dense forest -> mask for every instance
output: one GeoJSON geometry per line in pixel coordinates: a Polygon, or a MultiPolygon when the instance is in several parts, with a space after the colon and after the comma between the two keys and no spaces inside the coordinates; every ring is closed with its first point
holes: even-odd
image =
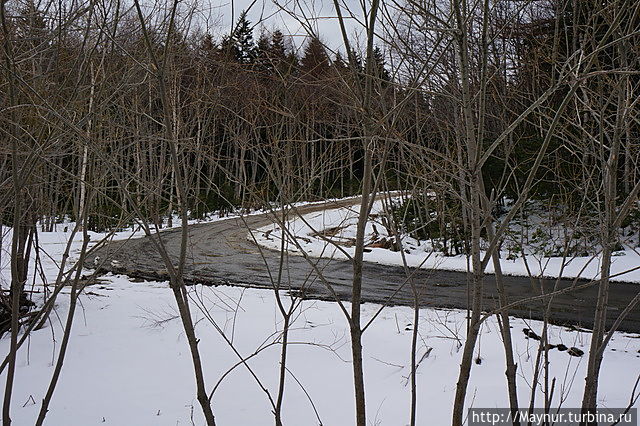
{"type": "MultiPolygon", "coordinates": [[[[24,182],[32,222],[42,218],[48,229],[60,218],[77,216],[78,177],[97,190],[90,205],[91,228],[100,229],[118,222],[133,200],[157,221],[175,211],[175,178],[164,133],[163,110],[168,109],[188,190],[190,214],[195,217],[220,208],[257,206],[281,196],[283,185],[293,189],[288,201],[350,195],[360,191],[363,169],[362,112],[353,95],[358,86],[363,89],[365,73],[372,74],[370,91],[374,101],[366,113],[376,128],[376,159],[393,187],[435,192],[451,199],[443,185],[456,185],[457,144],[461,129],[459,69],[448,40],[419,31],[428,18],[416,13],[411,22],[400,20],[393,36],[379,39],[369,63],[358,45],[333,53],[324,47],[321,35],[312,35],[299,47],[279,30],[255,29],[243,12],[231,33],[217,40],[205,31],[181,28],[176,19],[166,40],[163,27],[149,22],[145,37],[133,14],[113,7],[80,16],[76,10],[39,10],[34,6],[15,4],[4,37],[11,37],[11,80],[2,82],[6,102],[23,106],[6,117],[20,136],[16,150],[25,152],[17,166],[26,161],[39,170],[24,182]],[[154,62],[145,49],[146,37],[157,60],[166,61],[163,90],[158,87],[154,62]],[[38,154],[32,163],[27,152],[38,146],[38,154]]],[[[577,202],[596,177],[600,152],[583,135],[598,129],[602,137],[619,137],[618,187],[627,194],[637,177],[637,122],[627,118],[621,135],[613,135],[618,99],[595,97],[615,79],[626,82],[624,102],[631,103],[637,84],[637,47],[633,39],[624,39],[624,49],[612,46],[598,50],[601,33],[607,30],[605,17],[589,26],[572,23],[573,14],[588,20],[590,3],[580,3],[578,11],[553,8],[553,3],[533,2],[529,11],[510,11],[508,2],[498,2],[490,24],[486,57],[469,57],[469,91],[482,95],[482,145],[491,147],[481,167],[486,192],[500,201],[518,193],[543,142],[544,132],[567,92],[578,39],[590,40],[590,57],[601,67],[631,72],[590,77],[586,102],[565,110],[534,178],[533,197],[577,202]],[[515,120],[543,97],[545,101],[521,120],[515,120]]],[[[2,173],[3,195],[10,198],[11,144],[5,144],[2,173]]],[[[11,224],[11,211],[5,209],[2,216],[11,224]]]]}

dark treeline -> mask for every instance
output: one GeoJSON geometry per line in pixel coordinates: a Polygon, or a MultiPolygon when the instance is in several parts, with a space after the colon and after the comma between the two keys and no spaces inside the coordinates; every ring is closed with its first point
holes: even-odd
{"type": "MultiPolygon", "coordinates": [[[[170,30],[151,12],[147,18],[151,45],[168,65],[165,75],[174,130],[188,184],[191,217],[197,217],[214,210],[233,206],[256,207],[282,196],[282,185],[292,189],[291,200],[347,196],[359,192],[363,166],[361,112],[352,95],[368,69],[375,73],[373,120],[377,120],[384,145],[384,167],[391,187],[436,192],[441,198],[432,208],[449,217],[445,230],[463,235],[459,201],[447,193],[447,186],[456,186],[462,123],[458,63],[449,44],[400,21],[396,32],[375,49],[374,62],[369,69],[357,47],[349,54],[328,52],[318,36],[309,37],[300,48],[280,31],[255,30],[243,12],[231,33],[217,38],[204,31],[187,31],[175,23],[170,30]]],[[[14,95],[15,110],[3,122],[15,124],[18,156],[23,151],[25,163],[38,168],[27,183],[32,222],[41,217],[49,229],[60,216],[77,216],[77,195],[85,184],[100,189],[91,204],[91,223],[98,229],[113,223],[135,202],[158,223],[174,211],[176,189],[164,134],[162,101],[141,28],[132,11],[115,4],[89,10],[34,7],[33,3],[8,3],[7,31],[11,38],[13,82],[3,72],[1,86],[5,102],[14,95]],[[36,146],[39,158],[27,158],[36,146]],[[11,96],[8,83],[16,88],[11,96]]],[[[482,145],[488,147],[520,114],[548,90],[583,39],[595,43],[606,24],[584,26],[572,21],[589,18],[587,3],[574,11],[562,2],[534,2],[528,13],[515,14],[506,2],[497,4],[486,64],[479,56],[470,58],[472,91],[483,94],[482,112],[474,112],[483,121],[482,145]]],[[[550,118],[568,89],[564,86],[557,89],[537,112],[518,124],[491,154],[482,167],[485,190],[501,204],[505,197],[515,198],[543,141],[550,118]]],[[[570,122],[588,114],[587,108],[567,115],[561,132],[554,136],[537,176],[532,198],[578,200],[584,179],[593,179],[594,168],[583,166],[598,161],[599,150],[585,146],[581,132],[595,132],[600,124],[593,117],[577,126],[570,122]]],[[[637,125],[630,119],[623,135],[619,186],[628,193],[637,176],[637,125]]],[[[637,56],[630,52],[623,57],[610,49],[602,52],[597,59],[608,67],[637,69],[637,56]]],[[[7,186],[11,169],[10,143],[2,151],[1,181],[7,186]]],[[[637,75],[628,80],[634,90],[638,85],[637,75]]],[[[471,34],[472,43],[481,43],[480,34],[471,34]]],[[[599,109],[616,106],[609,99],[599,109]]],[[[5,220],[10,221],[11,211],[4,210],[5,220]]]]}
{"type": "MultiPolygon", "coordinates": [[[[250,23],[242,13],[232,34],[217,41],[209,34],[186,35],[174,28],[169,52],[158,28],[156,39],[151,40],[160,56],[166,54],[170,62],[168,80],[174,124],[187,177],[193,216],[232,206],[258,207],[257,203],[278,198],[272,161],[276,157],[287,169],[287,184],[299,189],[296,198],[313,199],[351,194],[358,190],[362,164],[356,113],[345,94],[349,89],[351,71],[339,55],[332,59],[320,40],[312,36],[299,52],[291,41],[278,30],[268,34],[263,32],[255,42],[250,23]]],[[[100,22],[97,16],[86,16],[70,26],[41,10],[18,9],[9,29],[13,39],[16,71],[19,75],[16,104],[23,104],[19,112],[19,151],[27,152],[37,146],[44,152],[36,167],[42,168],[28,185],[36,217],[43,217],[49,227],[58,216],[78,214],[74,203],[80,184],[77,175],[100,190],[92,204],[94,225],[102,228],[125,211],[133,198],[139,203],[143,197],[151,215],[170,215],[175,192],[166,144],[163,139],[162,106],[152,64],[147,58],[142,33],[131,16],[113,16],[100,22]]],[[[381,80],[389,78],[379,49],[375,50],[381,80]]],[[[5,166],[12,160],[6,144],[1,157],[5,166]]],[[[10,167],[2,167],[2,182],[9,183],[10,167]]],[[[8,81],[1,82],[5,95],[8,81]]]]}

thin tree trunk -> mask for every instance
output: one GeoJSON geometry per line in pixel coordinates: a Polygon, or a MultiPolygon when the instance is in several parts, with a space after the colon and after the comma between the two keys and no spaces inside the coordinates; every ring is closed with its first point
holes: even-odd
{"type": "MultiPolygon", "coordinates": [[[[21,275],[19,269],[19,256],[18,249],[20,245],[22,228],[22,217],[24,213],[22,209],[22,184],[19,180],[18,156],[19,152],[18,144],[19,132],[14,110],[10,109],[8,113],[10,120],[14,123],[9,133],[11,152],[11,162],[12,166],[11,173],[13,194],[14,198],[13,207],[13,227],[11,251],[11,282],[10,286],[11,300],[11,325],[10,350],[3,405],[3,425],[7,426],[11,425],[11,419],[10,412],[18,346],[17,338],[18,334],[18,318],[21,292],[24,284],[20,279],[21,275]]],[[[15,80],[13,76],[14,67],[10,34],[6,17],[6,2],[0,2],[0,22],[4,41],[3,46],[5,61],[5,70],[8,83],[8,107],[16,104],[15,93],[15,80]]]]}
{"type": "Polygon", "coordinates": [[[149,36],[144,17],[138,0],[133,0],[142,29],[145,42],[148,52],[155,65],[157,72],[158,87],[163,109],[163,123],[172,165],[176,178],[176,194],[181,216],[182,233],[180,254],[177,269],[173,265],[171,259],[164,253],[165,263],[171,277],[170,283],[178,308],[183,326],[190,350],[196,380],[197,398],[208,426],[215,426],[215,420],[209,399],[206,390],[202,365],[199,349],[189,305],[189,301],[182,275],[185,262],[188,239],[188,225],[186,191],[184,180],[181,172],[171,114],[171,105],[168,97],[165,74],[173,28],[175,23],[175,17],[178,1],[173,1],[169,19],[167,37],[162,65],[156,58],[149,36]]]}

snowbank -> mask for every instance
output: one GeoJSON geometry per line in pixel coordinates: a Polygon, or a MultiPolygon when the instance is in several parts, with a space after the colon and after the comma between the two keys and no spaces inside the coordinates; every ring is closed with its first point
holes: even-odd
{"type": "MultiPolygon", "coordinates": [[[[292,236],[305,252],[311,256],[344,259],[354,254],[354,248],[349,245],[355,236],[359,205],[354,205],[349,207],[336,208],[294,217],[287,222],[286,242],[287,248],[293,253],[300,254],[297,246],[292,240],[292,236]]],[[[511,261],[506,250],[501,253],[501,265],[503,272],[508,275],[544,277],[551,277],[597,279],[599,275],[600,262],[597,256],[567,258],[542,256],[530,254],[521,255],[511,261]]],[[[434,251],[429,243],[405,236],[402,241],[407,264],[412,267],[458,271],[467,271],[468,262],[465,255],[445,256],[440,252],[434,251]]],[[[613,281],[640,282],[640,253],[628,248],[613,255],[611,270],[613,281]]],[[[281,228],[275,223],[250,232],[248,238],[269,249],[280,250],[282,234],[281,228]]],[[[364,255],[364,261],[390,265],[403,265],[402,253],[381,247],[375,243],[369,245],[364,255]]],[[[365,240],[369,243],[390,237],[381,220],[383,205],[381,201],[377,201],[373,207],[370,219],[367,224],[365,240]]],[[[494,273],[493,265],[490,261],[485,272],[494,273]]]]}

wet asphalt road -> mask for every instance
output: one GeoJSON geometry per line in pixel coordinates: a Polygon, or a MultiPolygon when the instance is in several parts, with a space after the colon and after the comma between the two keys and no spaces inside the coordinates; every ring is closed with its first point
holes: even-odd
{"type": "MultiPolygon", "coordinates": [[[[187,283],[222,284],[273,288],[270,276],[277,277],[280,255],[276,252],[259,248],[247,239],[248,229],[256,229],[272,222],[266,215],[257,215],[189,226],[189,238],[184,278],[187,283]]],[[[163,261],[147,236],[127,241],[118,241],[107,244],[87,260],[87,265],[93,265],[95,256],[100,256],[101,269],[149,280],[168,280],[163,261]],[[111,259],[117,260],[116,267],[111,265],[111,259]]],[[[422,296],[420,304],[425,307],[467,308],[467,276],[464,272],[415,270],[413,278],[422,296]]],[[[413,305],[413,294],[407,281],[404,268],[366,263],[363,272],[362,302],[385,303],[391,305],[413,305]]],[[[597,284],[584,289],[574,290],[554,297],[550,318],[553,323],[591,328],[597,290],[597,284]]],[[[281,288],[296,291],[304,289],[304,297],[333,300],[331,294],[302,256],[288,256],[285,260],[284,274],[281,288]]],[[[313,259],[340,298],[350,300],[352,267],[349,261],[313,259]]],[[[640,290],[640,284],[611,283],[608,317],[609,325],[640,290]]],[[[539,291],[528,277],[505,276],[504,280],[510,304],[537,295],[539,291]]],[[[523,302],[510,310],[510,314],[521,318],[542,319],[542,301],[523,302]]],[[[160,234],[171,255],[178,256],[181,238],[181,229],[171,229],[160,234]]],[[[484,309],[493,310],[497,304],[494,275],[486,275],[484,309]]],[[[622,323],[618,330],[640,333],[640,308],[636,307],[622,323]]],[[[325,209],[325,205],[311,205],[299,208],[301,214],[325,209]]],[[[560,288],[576,285],[572,280],[561,280],[560,288]]],[[[555,281],[542,282],[547,292],[553,288],[555,281]]],[[[340,205],[353,205],[357,200],[342,201],[340,205]]]]}

